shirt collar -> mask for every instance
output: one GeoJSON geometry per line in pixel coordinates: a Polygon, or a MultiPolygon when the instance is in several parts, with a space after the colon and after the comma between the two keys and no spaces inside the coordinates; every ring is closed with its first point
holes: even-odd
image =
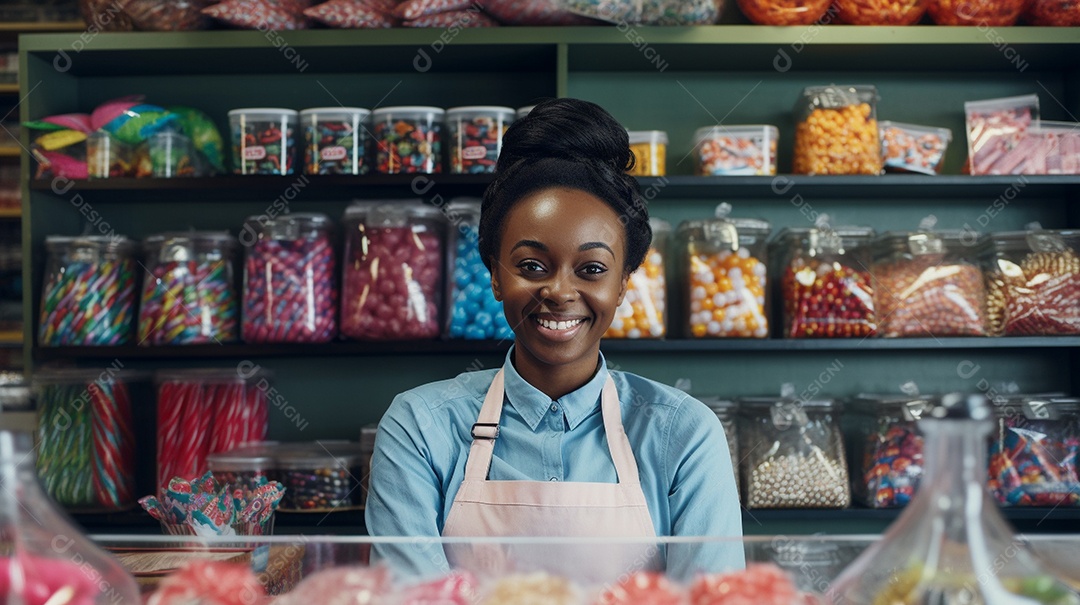
{"type": "MultiPolygon", "coordinates": [[[[506,357],[503,365],[505,398],[522,417],[534,432],[542,419],[549,413],[552,402],[548,396],[521,377],[511,361],[514,349],[513,345],[506,357]]],[[[556,401],[564,413],[570,429],[574,429],[597,408],[604,385],[609,376],[605,359],[601,353],[599,358],[600,366],[595,375],[582,387],[563,396],[556,401]]]]}

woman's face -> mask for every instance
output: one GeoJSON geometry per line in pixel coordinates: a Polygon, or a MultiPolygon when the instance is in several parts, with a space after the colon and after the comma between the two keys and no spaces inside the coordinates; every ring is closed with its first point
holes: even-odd
{"type": "Polygon", "coordinates": [[[498,257],[492,264],[492,285],[496,298],[504,303],[504,313],[515,333],[518,353],[536,366],[564,366],[578,362],[591,373],[595,368],[600,341],[625,293],[627,280],[624,272],[626,251],[625,230],[614,209],[597,197],[579,190],[567,188],[551,188],[532,193],[516,203],[509,212],[503,225],[498,257]]]}

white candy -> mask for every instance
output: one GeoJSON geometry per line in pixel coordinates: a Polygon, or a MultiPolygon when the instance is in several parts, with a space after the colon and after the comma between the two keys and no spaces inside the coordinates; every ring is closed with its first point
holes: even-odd
{"type": "Polygon", "coordinates": [[[707,333],[711,335],[718,335],[721,330],[721,323],[714,321],[710,321],[707,326],[707,333]]]}

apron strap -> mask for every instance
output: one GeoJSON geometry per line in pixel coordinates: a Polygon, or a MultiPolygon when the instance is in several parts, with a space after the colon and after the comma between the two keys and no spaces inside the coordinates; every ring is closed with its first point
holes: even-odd
{"type": "MultiPolygon", "coordinates": [[[[466,464],[464,480],[485,481],[489,472],[495,444],[498,435],[504,396],[504,374],[501,368],[496,374],[487,392],[476,423],[472,427],[472,441],[466,464]]],[[[613,379],[609,375],[602,389],[601,402],[601,409],[609,451],[616,470],[618,483],[636,484],[640,482],[638,470],[629,441],[623,428],[620,404],[613,379]]]]}

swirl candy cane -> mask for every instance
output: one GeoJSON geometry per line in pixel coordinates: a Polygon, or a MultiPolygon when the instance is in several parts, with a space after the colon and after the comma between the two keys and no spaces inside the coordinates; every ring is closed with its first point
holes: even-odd
{"type": "Polygon", "coordinates": [[[40,346],[81,346],[126,344],[130,340],[135,298],[134,262],[132,258],[132,243],[125,238],[89,237],[76,238],[51,236],[45,241],[49,257],[46,282],[42,292],[39,334],[40,346]]]}

